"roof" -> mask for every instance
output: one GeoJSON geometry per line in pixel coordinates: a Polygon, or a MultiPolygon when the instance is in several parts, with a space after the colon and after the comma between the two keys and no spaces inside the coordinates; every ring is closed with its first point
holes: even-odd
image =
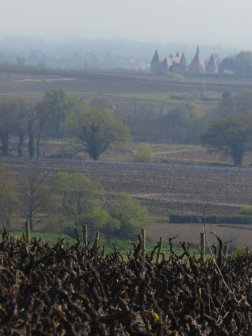
{"type": "Polygon", "coordinates": [[[208,65],[209,66],[217,66],[217,62],[216,58],[214,54],[212,54],[209,60],[208,65]]]}
{"type": "Polygon", "coordinates": [[[152,63],[159,63],[160,61],[160,57],[158,51],[159,50],[156,50],[151,62],[152,63]]]}
{"type": "Polygon", "coordinates": [[[184,53],[183,52],[180,60],[180,63],[186,65],[187,63],[184,53]]]}
{"type": "Polygon", "coordinates": [[[207,67],[207,71],[213,73],[217,73],[218,71],[218,64],[216,58],[217,57],[213,54],[212,54],[208,62],[207,67]]]}
{"type": "Polygon", "coordinates": [[[197,47],[196,53],[190,65],[190,71],[193,72],[205,72],[205,64],[203,60],[201,59],[200,58],[199,51],[199,47],[197,47]]]}
{"type": "Polygon", "coordinates": [[[172,65],[172,61],[170,57],[165,57],[165,58],[162,63],[163,65],[164,66],[168,68],[172,65]]]}

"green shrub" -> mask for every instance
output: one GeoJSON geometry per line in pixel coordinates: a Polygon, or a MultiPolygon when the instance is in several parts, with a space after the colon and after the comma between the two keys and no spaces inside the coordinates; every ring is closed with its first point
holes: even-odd
{"type": "Polygon", "coordinates": [[[252,216],[252,206],[246,206],[242,208],[241,208],[239,212],[240,215],[251,216],[252,216]]]}
{"type": "Polygon", "coordinates": [[[148,144],[139,144],[137,148],[137,150],[134,157],[134,161],[137,162],[152,162],[153,160],[153,156],[152,147],[148,144]]]}

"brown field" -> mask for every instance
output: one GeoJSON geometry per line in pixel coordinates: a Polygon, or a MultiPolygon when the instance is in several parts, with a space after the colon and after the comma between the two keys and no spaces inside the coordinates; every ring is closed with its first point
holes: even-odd
{"type": "MultiPolygon", "coordinates": [[[[109,194],[113,195],[119,192],[126,192],[138,199],[149,208],[151,215],[165,217],[172,213],[179,214],[202,214],[206,204],[208,214],[229,215],[237,214],[242,206],[252,205],[252,169],[248,168],[211,167],[196,165],[166,164],[160,164],[156,163],[150,164],[110,162],[106,161],[95,162],[80,160],[41,159],[36,162],[39,164],[51,174],[56,171],[62,170],[71,171],[81,171],[89,176],[102,182],[109,194]]],[[[4,162],[20,176],[21,176],[28,162],[27,160],[22,160],[12,159],[4,162]]]]}
{"type": "MultiPolygon", "coordinates": [[[[152,216],[159,217],[168,217],[170,213],[185,214],[197,214],[202,215],[205,205],[207,206],[207,214],[229,215],[238,213],[241,207],[252,204],[252,169],[248,168],[209,167],[205,166],[174,164],[146,164],[110,162],[106,161],[94,162],[79,160],[41,159],[37,163],[47,170],[49,175],[61,170],[72,171],[80,171],[103,183],[110,197],[114,197],[119,192],[126,192],[132,195],[148,208],[152,216]]],[[[199,235],[202,230],[202,224],[164,224],[156,223],[149,235],[152,240],[157,241],[161,235],[165,239],[179,234],[177,241],[186,240],[197,245],[199,241],[199,235]]],[[[210,244],[215,241],[210,233],[213,230],[233,246],[252,247],[252,225],[208,225],[207,229],[210,244]]],[[[5,164],[21,178],[24,172],[28,162],[24,160],[16,160],[5,160],[5,164]]]]}
{"type": "Polygon", "coordinates": [[[187,77],[186,78],[170,76],[171,77],[159,76],[154,76],[149,74],[106,71],[79,71],[61,70],[18,68],[0,68],[0,95],[26,95],[38,99],[45,90],[54,89],[60,87],[73,94],[84,98],[90,95],[98,95],[112,93],[157,93],[161,92],[174,93],[179,95],[181,99],[202,100],[203,103],[207,104],[218,101],[224,91],[229,91],[233,93],[244,91],[252,91],[252,78],[235,77],[229,76],[209,76],[187,77]]]}
{"type": "MultiPolygon", "coordinates": [[[[216,239],[212,233],[214,231],[218,236],[222,238],[223,242],[227,242],[228,246],[232,246],[234,248],[246,248],[244,247],[252,248],[252,225],[233,225],[225,224],[221,225],[211,224],[207,224],[206,227],[207,238],[210,246],[217,243],[216,239]]],[[[194,245],[199,246],[200,237],[200,233],[203,232],[203,225],[190,223],[191,224],[156,224],[151,230],[150,235],[154,241],[158,241],[160,237],[163,237],[166,245],[168,244],[168,238],[178,236],[173,242],[187,241],[194,245]]]]}

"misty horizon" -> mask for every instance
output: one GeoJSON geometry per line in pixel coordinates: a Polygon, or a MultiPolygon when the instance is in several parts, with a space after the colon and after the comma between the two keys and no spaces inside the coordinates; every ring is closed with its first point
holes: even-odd
{"type": "Polygon", "coordinates": [[[192,0],[188,2],[181,0],[174,2],[167,0],[157,0],[153,2],[141,0],[119,0],[108,0],[104,2],[99,1],[75,0],[70,3],[57,0],[39,0],[35,2],[31,0],[23,0],[22,2],[15,0],[4,1],[1,7],[0,18],[0,36],[39,36],[43,38],[68,39],[72,38],[95,39],[118,39],[139,41],[151,43],[171,43],[190,45],[200,45],[231,46],[235,48],[248,50],[252,49],[252,41],[250,35],[252,28],[250,13],[252,9],[252,3],[248,0],[243,0],[230,4],[230,0],[224,0],[220,2],[216,0],[192,0]]]}
{"type": "MultiPolygon", "coordinates": [[[[157,48],[161,57],[163,58],[169,55],[178,53],[180,54],[184,53],[189,63],[195,55],[197,45],[190,45],[175,43],[157,43],[120,39],[104,39],[64,38],[60,39],[52,38],[44,38],[40,36],[21,36],[9,35],[11,36],[0,37],[0,63],[5,64],[16,64],[21,62],[22,64],[54,67],[83,69],[88,68],[117,68],[138,70],[140,66],[142,70],[148,70],[150,62],[157,48]]],[[[201,57],[207,61],[211,54],[215,54],[219,61],[225,57],[235,55],[239,50],[233,47],[204,45],[200,45],[200,51],[201,57]]]]}

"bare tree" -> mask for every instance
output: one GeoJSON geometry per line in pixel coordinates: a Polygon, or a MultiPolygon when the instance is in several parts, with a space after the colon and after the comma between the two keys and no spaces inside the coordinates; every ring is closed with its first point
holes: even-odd
{"type": "Polygon", "coordinates": [[[17,187],[15,181],[7,171],[3,165],[1,163],[0,168],[0,218],[1,224],[3,224],[9,229],[11,229],[12,219],[17,207],[18,199],[17,187]]]}
{"type": "Polygon", "coordinates": [[[48,188],[46,186],[46,178],[47,174],[42,168],[34,164],[30,164],[24,173],[21,183],[21,203],[22,207],[21,210],[23,215],[30,225],[30,229],[33,230],[36,225],[40,222],[41,218],[39,214],[45,203],[46,197],[46,193],[48,192],[48,188]]]}

